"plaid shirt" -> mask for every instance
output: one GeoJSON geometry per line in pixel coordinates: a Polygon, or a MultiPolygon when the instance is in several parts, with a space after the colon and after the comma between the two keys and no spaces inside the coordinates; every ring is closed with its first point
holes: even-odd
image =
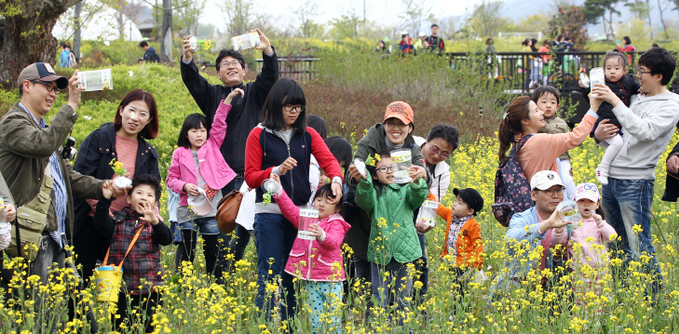
{"type": "Polygon", "coordinates": [[[455,217],[451,220],[449,232],[447,241],[449,253],[453,255],[453,257],[457,257],[457,241],[459,233],[461,229],[464,225],[472,216],[466,216],[468,217],[459,218],[455,217]]]}
{"type": "Polygon", "coordinates": [[[164,285],[164,271],[160,262],[161,250],[161,244],[168,244],[172,242],[170,229],[162,222],[152,226],[149,222],[137,219],[138,215],[128,206],[114,214],[114,230],[110,245],[109,264],[118,265],[123,258],[135,234],[139,228],[143,229],[138,239],[125,259],[123,266],[123,278],[125,282],[127,293],[133,295],[147,294],[153,291],[155,287],[164,285]]]}

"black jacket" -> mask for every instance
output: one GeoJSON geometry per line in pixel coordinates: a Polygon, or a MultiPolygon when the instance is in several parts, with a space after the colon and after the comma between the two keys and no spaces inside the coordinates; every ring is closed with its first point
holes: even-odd
{"type": "MultiPolygon", "coordinates": [[[[617,82],[610,82],[607,78],[604,83],[612,90],[625,105],[629,107],[631,96],[639,93],[640,84],[634,79],[632,75],[625,75],[622,79],[617,82]]],[[[621,126],[612,110],[613,106],[607,102],[603,102],[597,112],[599,117],[596,123],[596,125],[605,119],[609,119],[611,124],[614,124],[621,128],[621,126]]],[[[581,88],[582,94],[586,97],[585,100],[589,102],[588,95],[590,91],[589,87],[581,88]]]]}
{"type": "Polygon", "coordinates": [[[204,114],[210,127],[219,103],[235,88],[240,88],[244,90],[244,96],[237,95],[231,102],[232,107],[227,117],[228,130],[221,148],[222,155],[230,167],[238,174],[244,173],[245,147],[249,133],[260,121],[260,114],[267,95],[279,77],[278,60],[275,52],[271,57],[263,55],[263,69],[254,82],[233,87],[226,87],[222,85],[211,85],[199,72],[198,68],[193,60],[189,64],[185,64],[180,60],[180,66],[183,81],[199,107],[204,114]]]}
{"type": "MultiPolygon", "coordinates": [[[[371,227],[371,219],[368,213],[356,205],[355,200],[356,191],[351,189],[346,183],[343,187],[343,205],[341,213],[347,223],[348,223],[352,226],[346,233],[344,240],[353,250],[353,255],[363,260],[367,261],[368,259],[367,254],[370,237],[371,227]]],[[[347,173],[346,179],[351,178],[347,173]]]]}
{"type": "MultiPolygon", "coordinates": [[[[671,174],[668,172],[666,176],[666,186],[664,194],[662,198],[663,201],[676,202],[679,197],[679,174],[671,174]]],[[[668,159],[673,155],[679,155],[679,141],[675,146],[672,151],[668,157],[668,159]]]]}
{"type": "MultiPolygon", "coordinates": [[[[115,144],[115,140],[116,132],[113,123],[105,123],[99,128],[90,133],[84,141],[80,144],[74,167],[74,169],[84,175],[90,175],[98,179],[111,179],[114,174],[113,170],[109,164],[112,159],[116,157],[115,144]]],[[[134,175],[151,174],[161,179],[158,166],[158,154],[154,147],[147,142],[144,138],[138,135],[138,147],[134,175]]],[[[75,235],[83,223],[89,216],[92,207],[82,198],[76,198],[74,202],[75,206],[75,235]]]]}

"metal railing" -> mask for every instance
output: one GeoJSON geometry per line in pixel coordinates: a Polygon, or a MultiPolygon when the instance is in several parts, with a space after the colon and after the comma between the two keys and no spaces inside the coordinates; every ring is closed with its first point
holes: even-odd
{"type": "MultiPolygon", "coordinates": [[[[320,59],[309,55],[304,55],[300,56],[279,56],[278,59],[280,77],[285,77],[293,79],[297,81],[308,81],[314,78],[315,72],[315,67],[314,63],[320,59]]],[[[263,59],[256,59],[255,68],[255,72],[260,72],[263,65],[263,59]]]]}

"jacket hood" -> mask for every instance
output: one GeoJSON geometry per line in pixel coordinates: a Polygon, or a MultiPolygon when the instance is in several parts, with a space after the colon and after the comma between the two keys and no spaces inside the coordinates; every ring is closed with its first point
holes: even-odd
{"type": "Polygon", "coordinates": [[[325,220],[328,222],[335,221],[339,221],[344,229],[344,233],[346,234],[346,233],[350,228],[351,230],[351,225],[345,221],[343,217],[339,214],[341,213],[334,213],[326,218],[325,220]]]}

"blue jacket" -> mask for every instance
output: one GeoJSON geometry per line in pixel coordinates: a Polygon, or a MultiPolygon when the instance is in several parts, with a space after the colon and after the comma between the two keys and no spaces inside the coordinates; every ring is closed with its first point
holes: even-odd
{"type": "Polygon", "coordinates": [[[539,224],[536,206],[524,211],[513,215],[510,221],[506,236],[508,244],[508,257],[505,264],[511,271],[510,277],[522,277],[527,275],[529,271],[539,264],[540,258],[530,258],[530,254],[541,242],[545,237],[547,233],[538,233],[539,224]],[[527,256],[529,260],[522,264],[522,260],[526,259],[527,256]]]}

